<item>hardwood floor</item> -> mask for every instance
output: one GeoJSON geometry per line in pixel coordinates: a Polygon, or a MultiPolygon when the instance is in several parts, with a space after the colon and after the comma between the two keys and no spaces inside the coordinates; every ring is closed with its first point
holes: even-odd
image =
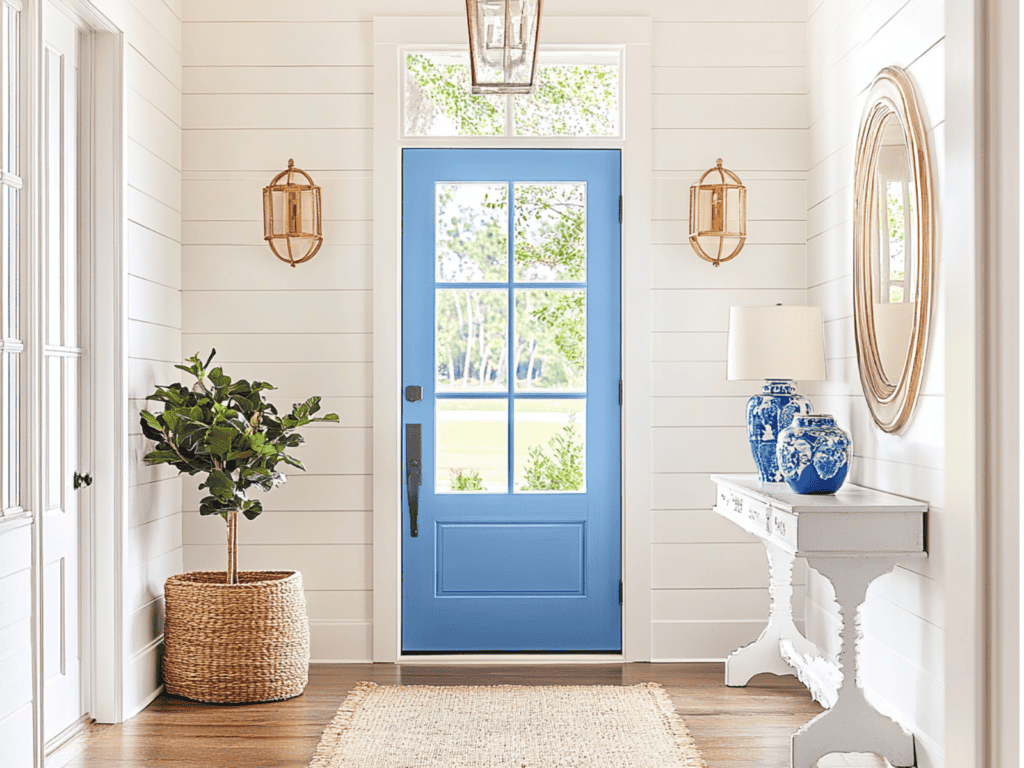
{"type": "MultiPolygon", "coordinates": [[[[312,665],[306,693],[290,701],[250,705],[206,705],[164,695],[126,724],[94,727],[51,759],[50,766],[80,768],[306,768],[322,732],[354,682],[367,680],[387,685],[624,685],[652,681],[665,686],[711,768],[789,768],[789,734],[822,710],[795,678],[760,674],[745,688],[726,688],[723,682],[723,665],[718,663],[682,664],[518,665],[398,665],[374,664],[312,665]]],[[[876,765],[836,756],[820,762],[820,766],[876,765]]]]}

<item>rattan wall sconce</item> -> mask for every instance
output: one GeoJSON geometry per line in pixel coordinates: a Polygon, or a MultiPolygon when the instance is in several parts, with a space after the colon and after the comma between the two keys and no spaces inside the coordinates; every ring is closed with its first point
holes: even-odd
{"type": "Polygon", "coordinates": [[[289,159],[287,169],[276,176],[263,191],[265,238],[275,256],[294,267],[313,258],[321,247],[323,240],[322,231],[321,190],[307,173],[295,167],[293,160],[289,159]]]}
{"type": "Polygon", "coordinates": [[[720,157],[715,167],[704,173],[700,180],[690,188],[690,225],[689,240],[696,253],[703,259],[710,262],[716,267],[738,255],[744,246],[746,235],[746,190],[738,176],[723,167],[720,157]],[[709,175],[718,173],[718,179],[705,182],[709,175]]]}

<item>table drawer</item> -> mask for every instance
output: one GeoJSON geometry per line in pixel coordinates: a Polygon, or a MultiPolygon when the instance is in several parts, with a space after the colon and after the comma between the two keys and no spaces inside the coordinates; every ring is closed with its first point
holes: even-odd
{"type": "Polygon", "coordinates": [[[769,532],[770,521],[769,506],[764,502],[720,487],[718,493],[716,512],[724,517],[730,519],[746,528],[767,533],[769,532]]]}
{"type": "Polygon", "coordinates": [[[797,547],[797,515],[774,508],[770,508],[769,512],[770,520],[769,532],[775,537],[785,542],[795,548],[797,547]]]}

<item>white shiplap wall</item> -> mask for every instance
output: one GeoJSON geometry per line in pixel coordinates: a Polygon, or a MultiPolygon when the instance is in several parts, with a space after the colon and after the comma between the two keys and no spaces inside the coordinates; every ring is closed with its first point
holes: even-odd
{"type": "MultiPolygon", "coordinates": [[[[180,355],[180,315],[181,23],[181,0],[97,0],[94,5],[125,33],[126,125],[126,154],[128,229],[129,394],[134,422],[139,402],[154,383],[178,378],[171,365],[180,355]]],[[[165,577],[181,570],[181,483],[169,473],[142,468],[140,457],[145,448],[133,422],[131,448],[127,592],[124,603],[126,638],[125,712],[130,715],[143,706],[159,689],[157,664],[162,620],[162,588],[165,577]]],[[[31,603],[31,528],[23,527],[0,535],[0,745],[0,768],[24,768],[32,763],[31,655],[29,630],[31,603]]]]}
{"type": "MultiPolygon", "coordinates": [[[[876,428],[865,405],[858,376],[852,312],[852,183],[855,138],[868,87],[880,68],[892,64],[906,68],[915,84],[928,132],[940,215],[943,207],[945,49],[942,0],[811,0],[808,31],[809,51],[810,165],[807,188],[807,269],[808,303],[822,306],[825,323],[829,381],[813,385],[810,393],[817,411],[833,413],[852,433],[855,455],[851,481],[930,502],[928,561],[907,561],[872,586],[864,613],[864,683],[878,707],[913,729],[918,738],[918,765],[927,768],[943,766],[944,648],[943,582],[944,528],[944,323],[942,248],[939,253],[937,304],[922,392],[913,422],[901,436],[887,435],[876,428]]],[[[836,654],[834,632],[837,622],[830,585],[812,572],[808,580],[807,625],[810,638],[836,654]]]]}
{"type": "MultiPolygon", "coordinates": [[[[186,0],[184,34],[183,353],[217,347],[229,373],[267,379],[281,386],[280,401],[319,392],[341,417],[341,427],[311,429],[307,471],[270,496],[266,516],[241,528],[243,568],[298,568],[306,580],[315,659],[370,659],[371,236],[372,16],[463,13],[458,1],[429,7],[415,0],[306,0],[186,0]],[[291,157],[323,186],[327,244],[314,260],[293,270],[275,261],[261,240],[259,190],[291,157]]],[[[653,461],[653,655],[655,659],[719,658],[758,635],[767,612],[766,565],[761,545],[714,518],[708,472],[753,471],[742,422],[749,384],[725,382],[726,322],[730,304],[805,301],[806,35],[804,0],[730,0],[713,4],[649,0],[549,0],[544,9],[551,15],[648,15],[654,19],[654,270],[652,275],[654,400],[653,461]],[[718,270],[699,260],[686,242],[688,188],[719,156],[750,185],[750,240],[742,257],[718,270]]],[[[185,482],[185,567],[223,568],[222,522],[195,515],[199,495],[185,482]]]]}

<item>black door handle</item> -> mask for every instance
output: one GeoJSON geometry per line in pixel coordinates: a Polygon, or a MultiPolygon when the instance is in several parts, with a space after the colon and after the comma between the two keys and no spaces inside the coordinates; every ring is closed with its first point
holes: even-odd
{"type": "Polygon", "coordinates": [[[406,450],[407,494],[410,516],[410,537],[418,537],[418,503],[419,487],[422,481],[422,432],[420,424],[406,424],[406,450]]]}

